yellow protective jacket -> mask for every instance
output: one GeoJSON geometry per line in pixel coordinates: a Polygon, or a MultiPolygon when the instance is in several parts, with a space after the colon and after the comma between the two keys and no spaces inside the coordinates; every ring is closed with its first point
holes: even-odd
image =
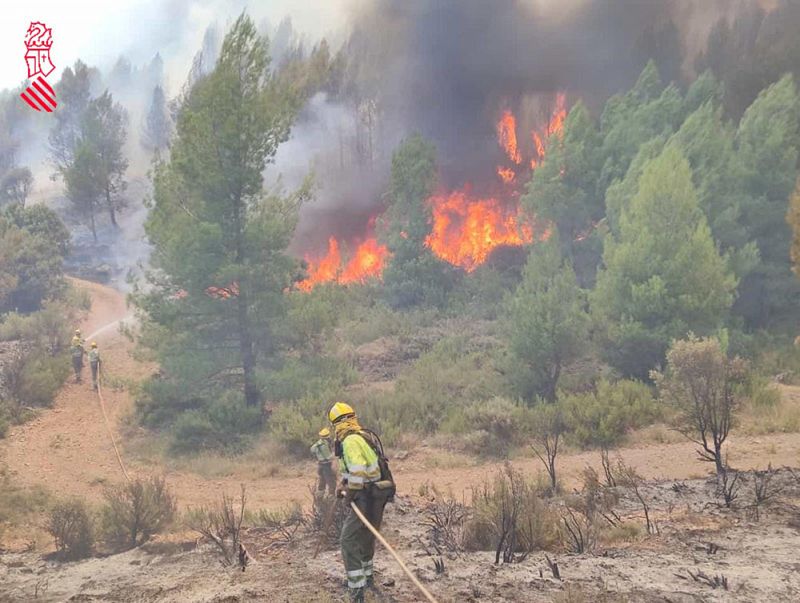
{"type": "Polygon", "coordinates": [[[365,484],[379,481],[381,477],[377,454],[362,436],[357,433],[351,433],[345,437],[341,443],[342,453],[339,463],[341,476],[345,479],[349,489],[356,490],[363,489],[365,484]]]}

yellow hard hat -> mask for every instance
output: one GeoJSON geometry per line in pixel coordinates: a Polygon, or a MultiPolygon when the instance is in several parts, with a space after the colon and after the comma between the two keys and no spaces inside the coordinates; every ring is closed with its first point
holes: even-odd
{"type": "Polygon", "coordinates": [[[97,347],[97,343],[93,341],[92,343],[91,341],[91,346],[92,348],[96,348],[97,347]]]}
{"type": "Polygon", "coordinates": [[[333,404],[329,411],[328,416],[330,422],[335,424],[338,421],[343,418],[356,415],[354,409],[347,403],[340,401],[333,404]]]}
{"type": "Polygon", "coordinates": [[[79,329],[76,329],[75,331],[75,335],[78,336],[80,336],[81,332],[79,329]]]}
{"type": "Polygon", "coordinates": [[[318,434],[319,436],[324,438],[330,436],[330,431],[327,427],[321,429],[318,434]]]}

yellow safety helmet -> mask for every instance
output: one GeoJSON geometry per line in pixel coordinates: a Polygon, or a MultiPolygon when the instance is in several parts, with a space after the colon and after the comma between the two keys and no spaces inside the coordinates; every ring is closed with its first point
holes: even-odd
{"type": "Polygon", "coordinates": [[[92,343],[91,341],[91,346],[92,348],[96,348],[97,347],[97,343],[93,341],[92,343]]]}
{"type": "Polygon", "coordinates": [[[340,401],[333,404],[329,411],[328,416],[330,422],[334,424],[343,418],[355,416],[355,411],[348,403],[340,401]]]}
{"type": "Polygon", "coordinates": [[[78,329],[75,330],[75,335],[78,336],[82,335],[81,334],[81,331],[78,329]]]}
{"type": "Polygon", "coordinates": [[[324,438],[330,436],[330,430],[326,427],[320,430],[318,434],[319,436],[324,438]]]}

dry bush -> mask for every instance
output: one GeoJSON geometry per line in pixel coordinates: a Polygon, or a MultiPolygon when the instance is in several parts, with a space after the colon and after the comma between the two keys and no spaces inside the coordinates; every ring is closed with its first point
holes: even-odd
{"type": "Polygon", "coordinates": [[[540,497],[541,491],[507,464],[492,482],[485,482],[482,487],[473,491],[473,515],[466,525],[465,546],[466,550],[495,550],[495,563],[522,561],[534,550],[551,548],[558,540],[558,518],[540,497]]]}
{"type": "Polygon", "coordinates": [[[266,549],[276,548],[292,544],[299,530],[306,525],[306,518],[300,505],[296,502],[279,509],[261,509],[247,516],[247,523],[252,527],[252,531],[258,531],[263,533],[271,540],[266,549]]]}
{"type": "Polygon", "coordinates": [[[667,353],[667,369],[663,374],[655,371],[651,375],[658,387],[661,397],[675,406],[679,413],[677,429],[688,439],[698,445],[699,459],[715,463],[717,475],[721,476],[725,469],[722,448],[733,426],[741,405],[741,390],[748,377],[747,365],[741,358],[728,359],[718,339],[712,338],[698,338],[690,334],[686,340],[675,341],[667,353]]]}
{"type": "Polygon", "coordinates": [[[215,505],[199,507],[188,511],[185,520],[187,526],[215,544],[222,555],[224,565],[231,565],[237,560],[240,552],[240,536],[246,508],[246,495],[244,486],[242,485],[239,499],[235,505],[233,498],[224,493],[220,502],[215,505]]]}
{"type": "Polygon", "coordinates": [[[437,550],[445,550],[452,553],[462,553],[465,549],[465,527],[472,514],[470,508],[465,504],[456,500],[451,494],[442,494],[434,489],[434,500],[427,507],[423,524],[427,529],[427,536],[433,548],[437,550]]]}
{"type": "Polygon", "coordinates": [[[777,473],[769,463],[767,470],[761,471],[757,470],[753,472],[753,502],[751,506],[751,512],[755,521],[759,521],[761,513],[761,508],[766,505],[777,495],[779,495],[782,489],[779,484],[773,484],[773,479],[777,473]]]}
{"type": "Polygon", "coordinates": [[[318,537],[317,552],[324,545],[328,548],[334,548],[338,546],[339,538],[344,521],[348,513],[349,507],[336,497],[326,496],[319,496],[312,485],[312,506],[305,523],[310,532],[318,537]]]}
{"type": "Polygon", "coordinates": [[[148,479],[135,479],[120,486],[108,488],[105,493],[106,505],[102,511],[102,527],[106,542],[116,550],[124,550],[141,545],[153,535],[162,531],[173,521],[177,512],[175,499],[163,478],[153,477],[148,479]]]}
{"type": "Polygon", "coordinates": [[[651,519],[649,504],[642,490],[644,480],[633,467],[625,465],[622,459],[618,459],[616,469],[614,470],[615,480],[621,487],[630,489],[642,507],[645,520],[645,527],[648,535],[654,535],[659,533],[659,528],[656,522],[651,519]]]}
{"type": "Polygon", "coordinates": [[[56,503],[49,514],[46,526],[46,530],[54,539],[56,549],[60,557],[64,559],[82,559],[91,555],[94,539],[94,532],[90,512],[85,502],[78,499],[56,503]]]}
{"type": "Polygon", "coordinates": [[[563,544],[570,552],[577,553],[581,553],[593,550],[597,539],[595,526],[591,520],[585,515],[572,509],[569,505],[565,505],[561,513],[560,537],[563,544]]]}

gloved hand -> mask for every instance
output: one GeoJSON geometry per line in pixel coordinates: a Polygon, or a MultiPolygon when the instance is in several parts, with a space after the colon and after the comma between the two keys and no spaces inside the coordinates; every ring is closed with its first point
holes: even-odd
{"type": "Polygon", "coordinates": [[[344,500],[345,504],[349,506],[349,505],[354,499],[356,491],[349,488],[345,486],[338,490],[337,497],[344,500]]]}

